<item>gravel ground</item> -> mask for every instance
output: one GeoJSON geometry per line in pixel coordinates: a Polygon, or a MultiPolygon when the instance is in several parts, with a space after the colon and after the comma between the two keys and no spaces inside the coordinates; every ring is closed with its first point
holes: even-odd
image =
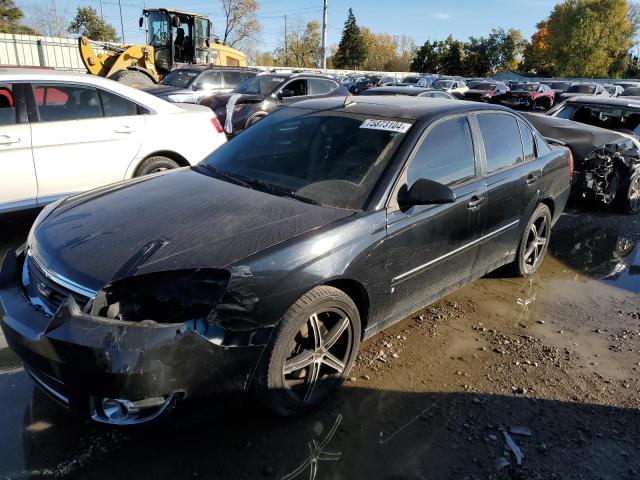
{"type": "MultiPolygon", "coordinates": [[[[226,409],[213,403],[155,426],[126,430],[112,430],[89,425],[56,406],[34,389],[19,364],[0,337],[0,477],[179,478],[480,479],[640,479],[640,395],[640,218],[573,210],[563,216],[553,232],[550,251],[539,273],[530,279],[509,278],[498,272],[467,286],[364,343],[351,378],[337,398],[316,414],[294,419],[270,418],[245,407],[226,409]]],[[[26,233],[31,218],[8,221],[0,239],[2,248],[17,244],[26,233]]]]}

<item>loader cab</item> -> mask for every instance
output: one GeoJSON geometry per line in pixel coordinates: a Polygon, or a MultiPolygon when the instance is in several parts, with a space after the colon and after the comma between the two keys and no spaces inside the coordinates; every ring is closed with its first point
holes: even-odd
{"type": "Polygon", "coordinates": [[[165,74],[175,69],[188,64],[206,64],[210,63],[209,39],[210,35],[210,20],[202,15],[164,9],[145,9],[140,20],[140,28],[144,27],[146,23],[147,44],[154,48],[154,59],[156,67],[161,74],[165,74]]]}

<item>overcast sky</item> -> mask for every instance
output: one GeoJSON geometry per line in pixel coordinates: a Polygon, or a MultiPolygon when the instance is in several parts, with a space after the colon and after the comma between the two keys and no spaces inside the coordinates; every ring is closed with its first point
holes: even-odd
{"type": "MultiPolygon", "coordinates": [[[[501,27],[505,29],[512,27],[519,28],[527,39],[535,30],[535,24],[548,15],[556,2],[552,0],[456,0],[452,1],[426,0],[376,1],[372,0],[329,0],[328,33],[328,44],[337,43],[347,15],[348,7],[353,8],[358,24],[369,27],[373,32],[410,35],[419,46],[428,39],[442,39],[451,34],[462,41],[468,37],[485,35],[493,28],[501,27]]],[[[257,47],[261,50],[274,50],[283,34],[285,12],[290,24],[303,23],[315,19],[321,22],[322,10],[322,0],[259,0],[258,18],[263,30],[257,47]]],[[[142,43],[144,35],[138,28],[138,18],[143,7],[172,7],[205,14],[212,18],[215,32],[219,34],[223,26],[219,0],[172,0],[156,2],[133,0],[122,0],[125,39],[127,43],[142,43]]],[[[43,9],[55,4],[58,14],[72,17],[77,7],[89,5],[100,11],[100,0],[15,0],[27,15],[35,8],[43,9]]],[[[117,0],[102,0],[105,19],[115,26],[120,35],[120,20],[117,0]]]]}

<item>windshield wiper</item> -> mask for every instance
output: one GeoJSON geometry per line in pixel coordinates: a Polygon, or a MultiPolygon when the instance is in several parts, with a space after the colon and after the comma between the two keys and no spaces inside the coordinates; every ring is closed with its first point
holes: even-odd
{"type": "Polygon", "coordinates": [[[288,192],[290,193],[284,193],[283,196],[297,200],[302,202],[311,204],[316,205],[322,205],[321,203],[317,201],[307,197],[302,196],[292,192],[288,192]]]}
{"type": "Polygon", "coordinates": [[[199,166],[208,170],[215,174],[215,175],[228,181],[235,184],[248,188],[252,189],[253,187],[251,184],[241,179],[227,173],[215,167],[205,164],[200,164],[199,166]]]}
{"type": "Polygon", "coordinates": [[[243,177],[242,180],[249,184],[252,187],[269,193],[294,199],[303,202],[316,205],[322,205],[322,204],[310,198],[299,195],[292,191],[278,187],[263,180],[258,178],[251,178],[243,177]]]}

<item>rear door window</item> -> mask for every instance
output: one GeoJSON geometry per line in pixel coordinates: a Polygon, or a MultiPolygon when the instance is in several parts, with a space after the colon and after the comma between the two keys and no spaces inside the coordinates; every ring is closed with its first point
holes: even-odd
{"type": "Polygon", "coordinates": [[[105,117],[133,116],[138,114],[138,105],[112,93],[100,89],[100,96],[105,117]]]}
{"type": "Polygon", "coordinates": [[[310,94],[313,95],[321,95],[326,94],[337,88],[337,84],[329,80],[319,79],[314,78],[309,80],[310,94]]]}
{"type": "Polygon", "coordinates": [[[198,79],[196,89],[207,89],[220,88],[222,81],[222,76],[221,72],[215,71],[205,71],[198,79]]]}
{"type": "Polygon", "coordinates": [[[234,88],[241,83],[242,83],[243,79],[241,73],[236,71],[224,71],[223,74],[224,81],[223,84],[223,88],[234,88]]]}
{"type": "Polygon", "coordinates": [[[0,83],[0,125],[12,125],[17,123],[16,108],[12,85],[10,84],[4,84],[0,83]]]}
{"type": "Polygon", "coordinates": [[[516,119],[513,116],[505,114],[495,114],[478,114],[477,117],[481,132],[485,149],[487,165],[487,174],[491,174],[515,165],[523,161],[523,148],[519,130],[516,119]]]}
{"type": "Polygon", "coordinates": [[[475,160],[472,137],[466,117],[457,117],[440,122],[431,129],[418,148],[407,170],[407,184],[409,188],[419,179],[429,179],[450,186],[462,183],[475,177],[475,160]]]}
{"type": "Polygon", "coordinates": [[[43,121],[64,121],[97,118],[102,118],[103,116],[100,100],[97,89],[88,86],[72,85],[46,84],[32,84],[40,120],[43,121]]]}
{"type": "Polygon", "coordinates": [[[530,161],[536,159],[536,153],[534,140],[533,135],[529,127],[522,122],[518,120],[518,124],[521,132],[524,151],[524,161],[530,161]]]}

